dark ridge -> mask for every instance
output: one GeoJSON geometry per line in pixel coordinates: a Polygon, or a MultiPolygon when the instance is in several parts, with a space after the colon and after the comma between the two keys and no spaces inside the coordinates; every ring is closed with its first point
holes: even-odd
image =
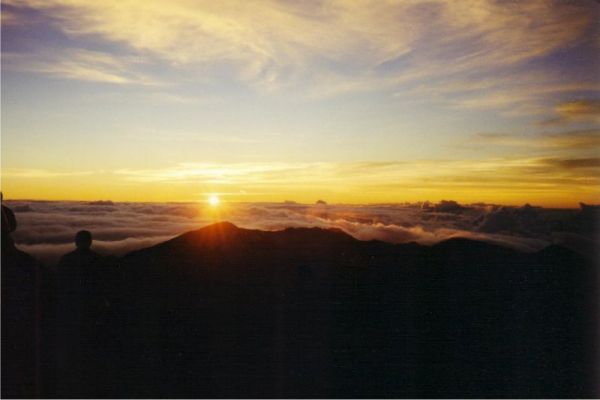
{"type": "Polygon", "coordinates": [[[451,249],[460,249],[468,247],[478,250],[489,250],[495,248],[506,248],[506,247],[490,243],[483,241],[465,238],[457,237],[441,241],[436,244],[432,245],[433,248],[453,250],[451,249]]]}
{"type": "Polygon", "coordinates": [[[234,224],[228,221],[222,221],[204,227],[199,230],[212,231],[229,232],[233,232],[241,230],[242,229],[238,227],[234,224]]]}
{"type": "Polygon", "coordinates": [[[147,252],[154,252],[158,250],[179,247],[186,249],[192,247],[200,247],[212,244],[213,246],[220,243],[225,244],[231,241],[240,234],[247,234],[250,232],[260,232],[239,228],[229,221],[224,221],[205,226],[205,227],[184,233],[164,242],[128,253],[125,257],[129,257],[143,254],[147,252]]]}
{"type": "Polygon", "coordinates": [[[319,232],[319,231],[323,232],[327,232],[339,234],[339,235],[351,237],[352,236],[346,233],[346,232],[339,228],[332,227],[332,228],[309,227],[291,227],[283,229],[283,232],[319,232]]]}
{"type": "Polygon", "coordinates": [[[579,253],[565,247],[556,244],[552,244],[547,246],[536,253],[539,256],[551,259],[553,258],[564,259],[568,259],[581,258],[583,257],[579,253]]]}
{"type": "MultiPolygon", "coordinates": [[[[47,305],[58,304],[42,321],[43,362],[39,364],[44,386],[40,397],[77,398],[325,398],[580,398],[597,397],[595,353],[598,307],[594,264],[570,251],[554,245],[536,253],[524,253],[487,243],[457,237],[430,247],[412,243],[397,245],[376,241],[360,241],[338,229],[292,228],[274,232],[239,228],[228,222],[220,222],[186,233],[158,245],[133,252],[122,258],[104,258],[94,265],[86,279],[86,290],[65,298],[66,291],[47,291],[47,305]],[[81,314],[71,305],[81,305],[85,311],[81,314]],[[60,357],[66,353],[74,358],[66,361],[60,357]]],[[[2,250],[2,292],[5,296],[11,270],[8,255],[2,250]]],[[[54,288],[66,287],[59,277],[54,288]]],[[[3,357],[3,366],[14,361],[3,357]]]]}
{"type": "Polygon", "coordinates": [[[294,228],[287,228],[281,231],[272,231],[271,234],[276,235],[280,235],[288,240],[303,240],[307,239],[316,240],[323,240],[329,242],[345,243],[347,244],[359,242],[359,240],[340,229],[336,228],[302,227],[298,227],[294,228]]]}
{"type": "MultiPolygon", "coordinates": [[[[279,231],[265,231],[241,228],[230,222],[224,221],[205,226],[199,229],[187,232],[165,242],[129,253],[124,258],[149,256],[166,251],[178,257],[197,255],[201,252],[212,251],[219,251],[223,253],[240,251],[244,247],[270,246],[270,252],[296,252],[305,258],[313,252],[317,255],[333,251],[342,254],[346,251],[355,251],[359,249],[376,254],[386,254],[386,256],[415,256],[424,250],[429,256],[448,257],[470,257],[482,261],[490,257],[496,258],[502,256],[518,258],[518,254],[526,254],[510,247],[466,238],[452,238],[430,246],[422,245],[415,242],[399,244],[392,244],[376,240],[364,241],[359,240],[338,228],[300,227],[287,228],[279,231]]],[[[551,245],[537,253],[541,257],[578,257],[577,253],[558,245],[551,245]]]]}

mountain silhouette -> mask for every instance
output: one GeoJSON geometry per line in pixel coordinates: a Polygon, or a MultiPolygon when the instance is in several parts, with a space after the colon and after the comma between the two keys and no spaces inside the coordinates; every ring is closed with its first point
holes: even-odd
{"type": "MultiPolygon", "coordinates": [[[[596,275],[593,263],[570,251],[554,245],[537,253],[526,253],[466,239],[451,239],[428,248],[414,243],[395,245],[377,241],[359,241],[337,229],[299,228],[271,231],[241,229],[226,221],[184,234],[154,246],[104,261],[112,292],[106,295],[110,306],[95,327],[95,334],[85,340],[88,373],[85,384],[70,392],[50,393],[59,397],[263,397],[594,397],[594,346],[597,319],[596,275]]],[[[61,381],[62,372],[58,369],[52,379],[61,381]]]]}
{"type": "Polygon", "coordinates": [[[527,254],[481,242],[455,238],[430,247],[415,244],[393,245],[378,241],[359,241],[337,229],[291,228],[275,232],[241,229],[226,221],[192,231],[155,246],[140,250],[116,260],[119,286],[109,319],[100,329],[109,332],[98,351],[101,360],[88,387],[94,396],[139,397],[585,397],[594,396],[592,368],[596,305],[594,266],[573,252],[554,246],[537,253],[527,254]]]}

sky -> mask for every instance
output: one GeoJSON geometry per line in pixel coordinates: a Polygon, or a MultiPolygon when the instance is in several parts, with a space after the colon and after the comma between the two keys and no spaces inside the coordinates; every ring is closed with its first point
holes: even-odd
{"type": "Polygon", "coordinates": [[[1,160],[3,197],[9,199],[152,201],[202,201],[217,193],[223,202],[293,201],[312,203],[321,198],[331,203],[383,203],[450,200],[518,205],[528,203],[550,207],[577,207],[579,202],[600,204],[600,60],[599,3],[592,0],[522,1],[414,1],[309,1],[85,0],[2,0],[1,160]]]}

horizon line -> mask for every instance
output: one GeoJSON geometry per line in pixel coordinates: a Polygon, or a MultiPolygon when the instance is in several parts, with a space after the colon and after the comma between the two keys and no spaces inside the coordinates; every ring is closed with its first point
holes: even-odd
{"type": "MultiPolygon", "coordinates": [[[[470,202],[463,202],[451,199],[443,199],[435,201],[428,200],[388,202],[370,202],[366,203],[342,202],[330,202],[323,200],[325,202],[320,204],[321,198],[311,203],[291,200],[273,201],[250,201],[228,200],[220,200],[225,204],[283,204],[309,206],[319,205],[330,206],[371,206],[394,205],[412,205],[429,203],[433,205],[438,204],[444,201],[455,202],[460,205],[473,206],[492,206],[515,207],[523,207],[528,206],[547,209],[562,209],[575,210],[580,209],[582,205],[595,206],[600,206],[600,203],[587,203],[582,201],[578,202],[578,206],[546,206],[533,204],[529,202],[524,202],[523,204],[507,203],[491,203],[482,201],[470,202]]],[[[99,202],[122,203],[165,204],[179,203],[180,204],[207,204],[207,200],[176,200],[160,201],[128,200],[94,199],[96,200],[72,199],[44,199],[22,198],[4,198],[3,202],[23,201],[32,202],[69,202],[90,203],[99,202]]]]}

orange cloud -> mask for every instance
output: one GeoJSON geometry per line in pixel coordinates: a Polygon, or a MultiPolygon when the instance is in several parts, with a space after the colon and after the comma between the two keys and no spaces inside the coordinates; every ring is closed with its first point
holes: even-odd
{"type": "Polygon", "coordinates": [[[561,103],[556,106],[555,111],[558,117],[540,122],[543,125],[556,125],[577,122],[600,122],[600,100],[594,99],[580,99],[561,103]]]}
{"type": "Polygon", "coordinates": [[[553,133],[544,133],[523,135],[500,133],[480,133],[474,136],[474,142],[489,145],[494,145],[516,147],[520,147],[530,149],[546,149],[556,151],[568,151],[575,150],[580,151],[591,150],[595,151],[600,150],[600,130],[590,129],[592,130],[582,130],[568,131],[553,133]]]}

